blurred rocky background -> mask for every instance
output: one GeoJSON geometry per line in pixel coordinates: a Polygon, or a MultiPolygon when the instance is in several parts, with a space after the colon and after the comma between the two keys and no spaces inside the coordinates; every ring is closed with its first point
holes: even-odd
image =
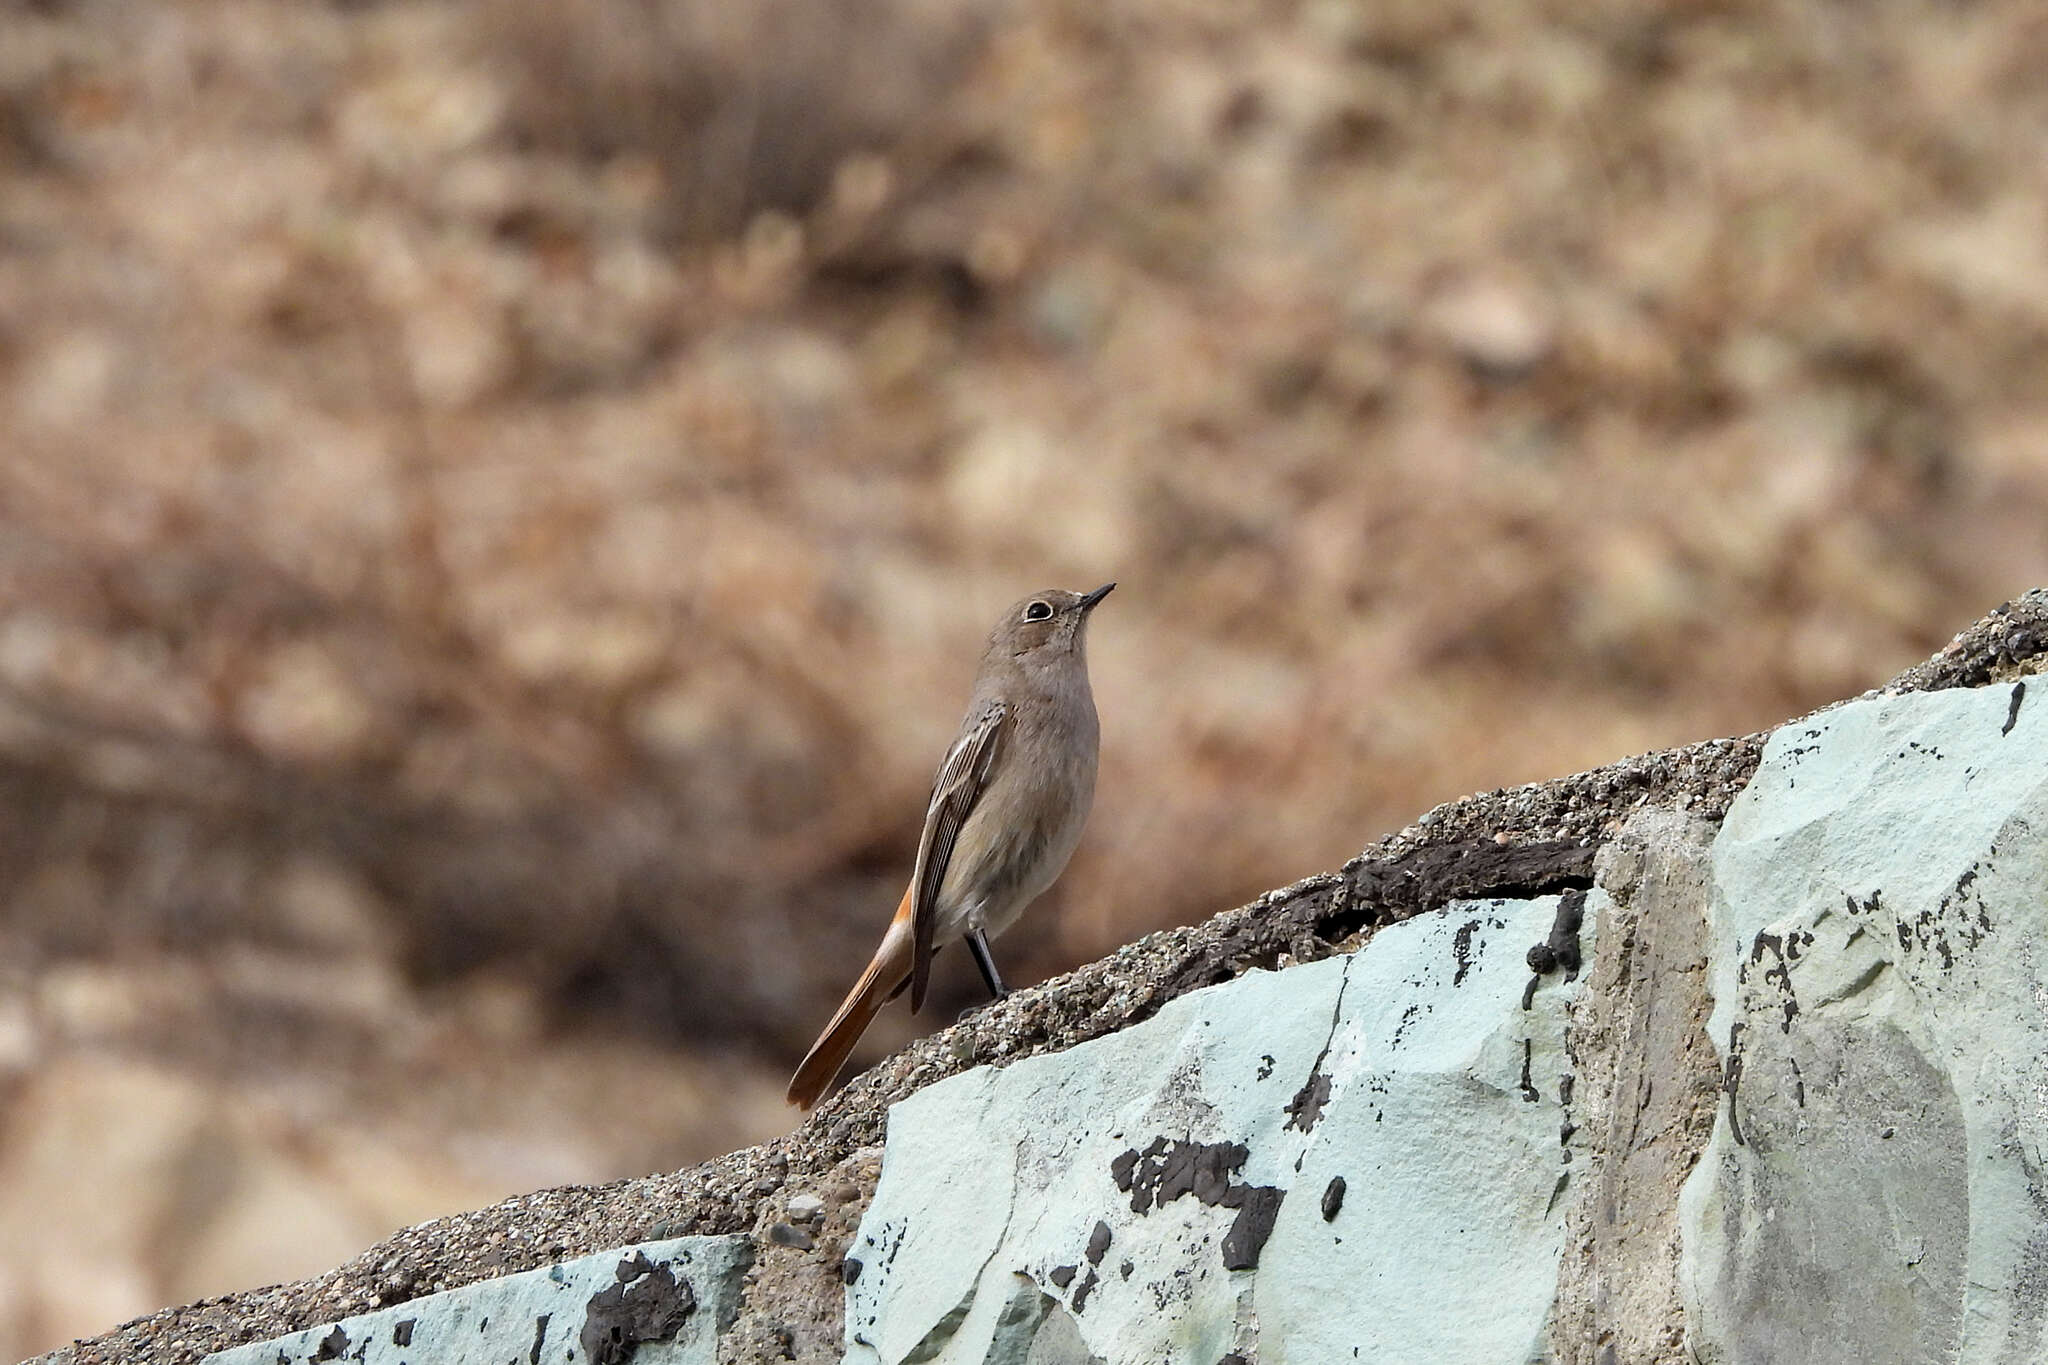
{"type": "MultiPolygon", "coordinates": [[[[1439,800],[1770,722],[1873,685],[2048,568],[2048,15],[2030,0],[1544,0],[876,0],[16,0],[0,17],[0,1356],[14,1358],[162,1304],[322,1269],[400,1224],[522,1190],[678,1166],[781,1129],[783,1073],[863,959],[908,873],[924,793],[994,612],[1032,587],[1121,581],[1092,636],[1105,763],[1091,832],[1064,882],[1003,950],[1020,983],[1335,863],[1439,800]]],[[[972,971],[941,962],[937,1020],[976,1000],[972,971]]],[[[912,1031],[898,1010],[869,1039],[871,1057],[912,1031]]]]}

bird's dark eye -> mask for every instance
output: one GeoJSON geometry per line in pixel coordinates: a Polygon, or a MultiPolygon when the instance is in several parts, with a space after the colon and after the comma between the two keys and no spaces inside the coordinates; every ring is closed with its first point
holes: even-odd
{"type": "Polygon", "coordinates": [[[1025,621],[1043,621],[1049,619],[1054,614],[1052,606],[1044,600],[1034,600],[1025,607],[1024,616],[1025,621]]]}

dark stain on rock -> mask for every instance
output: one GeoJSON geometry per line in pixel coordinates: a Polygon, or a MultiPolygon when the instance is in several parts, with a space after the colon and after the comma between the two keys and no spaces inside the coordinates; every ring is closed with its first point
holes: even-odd
{"type": "MultiPolygon", "coordinates": [[[[1575,1073],[1565,1072],[1559,1078],[1559,1101],[1564,1113],[1560,1121],[1559,1139],[1563,1162],[1569,1164],[1573,1158],[1570,1148],[1571,1139],[1578,1130],[1571,1108],[1576,1085],[1575,1073]]],[[[1571,1050],[1568,1036],[1567,1051],[1571,1050]]]]}
{"type": "Polygon", "coordinates": [[[528,1358],[528,1365],[539,1365],[547,1331],[552,1315],[547,1313],[536,1314],[534,1336],[528,1358]]]}
{"type": "Polygon", "coordinates": [[[1423,1011],[1421,1005],[1412,1003],[1405,1007],[1391,1039],[1391,1046],[1399,1047],[1407,1030],[1423,1011]]]}
{"type": "Polygon", "coordinates": [[[1231,1194],[1239,1196],[1239,1211],[1221,1245],[1224,1266],[1227,1271],[1256,1269],[1264,1244],[1272,1232],[1285,1192],[1271,1186],[1235,1186],[1231,1194]]]}
{"type": "Polygon", "coordinates": [[[2000,732],[2002,736],[2007,735],[2014,729],[2026,690],[2026,682],[2016,681],[2010,695],[2008,713],[2000,732]]]}
{"type": "Polygon", "coordinates": [[[1347,1187],[1344,1177],[1339,1175],[1331,1178],[1322,1196],[1320,1205],[1321,1215],[1325,1222],[1333,1221],[1341,1211],[1347,1187]]]}
{"type": "Polygon", "coordinates": [[[1248,1147],[1234,1143],[1202,1144],[1157,1137],[1142,1151],[1130,1148],[1111,1161],[1111,1174],[1119,1190],[1130,1193],[1132,1211],[1141,1215],[1182,1196],[1192,1196],[1205,1205],[1239,1210],[1223,1242],[1225,1269],[1254,1269],[1286,1192],[1275,1187],[1248,1185],[1231,1179],[1249,1155],[1248,1147]]]}
{"type": "Polygon", "coordinates": [[[1331,1078],[1323,1069],[1334,1041],[1350,979],[1350,964],[1347,960],[1339,985],[1325,1038],[1312,1064],[1310,1074],[1291,1099],[1285,1110],[1287,1117],[1284,1127],[1306,1133],[1312,1130],[1320,1118],[1331,1093],[1331,1078]]]}
{"type": "Polygon", "coordinates": [[[1727,1062],[1724,1069],[1723,1088],[1728,1097],[1731,1134],[1738,1146],[1746,1146],[1747,1142],[1741,1126],[1737,1109],[1737,1102],[1743,1069],[1745,1037],[1748,1027],[1742,1020],[1735,1020],[1730,1027],[1727,1062]]]}
{"type": "Polygon", "coordinates": [[[687,1281],[678,1280],[670,1266],[651,1264],[642,1252],[621,1260],[615,1272],[617,1282],[593,1295],[585,1307],[585,1320],[579,1339],[585,1365],[622,1365],[631,1360],[641,1344],[671,1341],[696,1309],[695,1293],[687,1281]]]}
{"type": "Polygon", "coordinates": [[[1453,954],[1456,965],[1452,985],[1456,987],[1461,985],[1472,965],[1471,947],[1473,936],[1481,923],[1476,917],[1465,921],[1455,933],[1453,941],[1453,954]]]}
{"type": "Polygon", "coordinates": [[[320,1340],[311,1359],[315,1362],[339,1360],[345,1357],[350,1345],[350,1338],[341,1326],[337,1324],[327,1335],[320,1340]]]}
{"type": "Polygon", "coordinates": [[[1249,1365],[1245,1357],[1237,1353],[1233,1352],[1221,1357],[1215,1365],[1249,1365]]]}
{"type": "Polygon", "coordinates": [[[1954,964],[1954,955],[1947,936],[1938,932],[1929,933],[1933,919],[1933,912],[1923,911],[1916,919],[1916,934],[1925,936],[1941,958],[1942,967],[1945,972],[1951,970],[1954,964]]]}
{"type": "Polygon", "coordinates": [[[1900,924],[1902,948],[1916,946],[1932,950],[1940,957],[1944,970],[1951,969],[1960,952],[1978,949],[1993,927],[1981,891],[1975,887],[1983,864],[1974,862],[1961,875],[1932,911],[1923,911],[1909,926],[1900,924]]]}
{"type": "MultiPolygon", "coordinates": [[[[1738,962],[1737,983],[1745,1014],[1777,1013],[1780,1033],[1788,1034],[1801,1012],[1789,968],[1801,960],[1816,940],[1810,930],[1794,929],[1782,934],[1758,932],[1747,954],[1738,962]]],[[[1731,1024],[1722,1086],[1728,1097],[1731,1135],[1738,1145],[1750,1145],[1739,1115],[1739,1090],[1743,1076],[1748,1024],[1740,1019],[1731,1024]]],[[[1851,913],[1873,913],[1881,908],[1879,892],[1859,905],[1852,896],[1849,901],[1851,913]]],[[[1902,923],[1898,927],[1902,946],[1910,948],[1913,938],[1910,927],[1902,923]]],[[[1803,1101],[1803,1078],[1794,1077],[1803,1101]]]]}
{"type": "Polygon", "coordinates": [[[1099,1266],[1112,1241],[1112,1231],[1106,1222],[1098,1220],[1092,1231],[1085,1251],[1086,1259],[1091,1266],[1099,1266]]]}
{"type": "Polygon", "coordinates": [[[1095,1269],[1091,1268],[1083,1280],[1075,1289],[1071,1301],[1072,1310],[1076,1313],[1084,1311],[1086,1302],[1098,1284],[1098,1275],[1095,1269]]]}
{"type": "Polygon", "coordinates": [[[1524,1038],[1524,1054],[1519,1082],[1519,1087],[1523,1101],[1534,1103],[1541,1098],[1533,1084],[1531,1074],[1532,1052],[1532,1040],[1524,1038]]]}
{"type": "Polygon", "coordinates": [[[1560,895],[1552,926],[1546,939],[1530,948],[1527,955],[1528,964],[1535,975],[1525,989],[1522,1006],[1525,1011],[1533,1006],[1533,996],[1540,977],[1561,967],[1566,971],[1565,982],[1575,981],[1583,962],[1579,935],[1583,922],[1586,891],[1574,886],[1560,895]]]}
{"type": "Polygon", "coordinates": [[[393,1344],[399,1347],[410,1347],[417,1319],[404,1319],[394,1325],[392,1338],[393,1344]]]}
{"type": "Polygon", "coordinates": [[[850,1256],[843,1259],[841,1269],[842,1282],[847,1286],[851,1286],[857,1282],[864,1268],[862,1260],[850,1256]]]}
{"type": "MultiPolygon", "coordinates": [[[[1798,761],[1808,754],[1817,750],[1820,746],[1816,742],[1791,746],[1785,752],[1784,757],[1789,766],[1796,766],[1798,761]]],[[[1806,740],[1818,741],[1824,733],[1823,729],[1810,727],[1804,730],[1801,737],[1806,740]]],[[[1791,784],[1796,787],[1796,781],[1791,784]]]]}
{"type": "Polygon", "coordinates": [[[1220,1205],[1230,1184],[1230,1172],[1239,1168],[1250,1153],[1243,1144],[1200,1144],[1161,1137],[1157,1137],[1143,1152],[1130,1148],[1112,1161],[1110,1170],[1119,1190],[1130,1193],[1133,1213],[1146,1214],[1155,1206],[1192,1193],[1202,1204],[1220,1205]]]}
{"type": "Polygon", "coordinates": [[[1763,962],[1767,953],[1775,962],[1761,973],[1761,981],[1776,988],[1780,996],[1781,1032],[1788,1033],[1800,1010],[1788,969],[1814,941],[1812,933],[1802,930],[1795,930],[1786,935],[1759,932],[1753,941],[1748,960],[1738,968],[1738,986],[1747,986],[1751,970],[1763,962]]]}
{"type": "Polygon", "coordinates": [[[1312,1130],[1320,1118],[1331,1093],[1331,1078],[1319,1070],[1311,1075],[1286,1106],[1287,1119],[1283,1127],[1306,1132],[1312,1130]]]}

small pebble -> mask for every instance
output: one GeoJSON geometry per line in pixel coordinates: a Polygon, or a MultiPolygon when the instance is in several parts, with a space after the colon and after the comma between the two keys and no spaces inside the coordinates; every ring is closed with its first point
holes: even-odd
{"type": "Polygon", "coordinates": [[[800,1250],[810,1250],[815,1245],[814,1240],[809,1233],[786,1222],[776,1222],[768,1229],[768,1240],[772,1243],[800,1250]]]}

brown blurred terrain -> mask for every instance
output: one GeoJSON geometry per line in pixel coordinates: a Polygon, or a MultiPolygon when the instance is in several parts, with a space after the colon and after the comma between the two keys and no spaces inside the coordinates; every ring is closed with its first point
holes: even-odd
{"type": "MultiPolygon", "coordinates": [[[[1304,3],[600,0],[39,0],[0,16],[0,1355],[13,1358],[161,1304],[326,1267],[399,1224],[528,1188],[677,1166],[778,1130],[782,1073],[854,972],[906,877],[924,793],[993,613],[1032,587],[1122,582],[1092,632],[1105,765],[1090,833],[1063,884],[1004,946],[1005,973],[1025,982],[1337,862],[1437,801],[1698,737],[1745,732],[1876,683],[2048,569],[2048,16],[2032,3],[1304,3]]],[[[938,1019],[976,1000],[972,971],[941,962],[938,1019]]],[[[868,1056],[924,1026],[894,1013],[868,1056]]]]}

